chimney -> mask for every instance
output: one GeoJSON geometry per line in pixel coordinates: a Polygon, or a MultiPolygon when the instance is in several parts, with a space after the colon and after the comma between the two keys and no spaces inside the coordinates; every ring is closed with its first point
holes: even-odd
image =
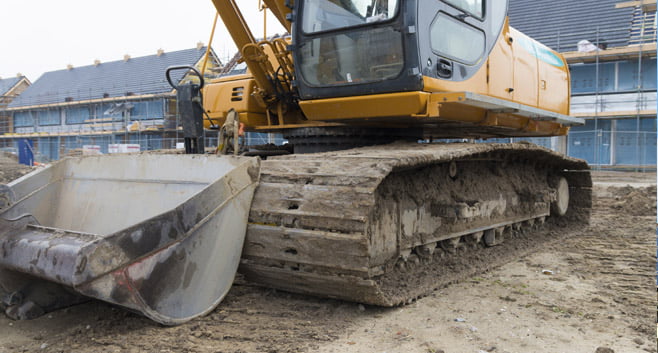
{"type": "Polygon", "coordinates": [[[96,67],[100,65],[101,63],[101,61],[97,59],[95,60],[94,61],[94,66],[96,66],[96,67]]]}
{"type": "Polygon", "coordinates": [[[164,54],[164,50],[160,48],[160,49],[157,50],[157,56],[159,57],[163,55],[164,54]]]}
{"type": "Polygon", "coordinates": [[[69,70],[69,71],[73,69],[74,68],[72,64],[68,64],[67,66],[67,70],[69,70]]]}
{"type": "Polygon", "coordinates": [[[197,50],[201,50],[204,46],[204,43],[202,42],[197,42],[196,47],[197,50]]]}
{"type": "Polygon", "coordinates": [[[130,60],[131,59],[130,55],[126,54],[127,55],[124,55],[123,61],[126,62],[130,60]]]}
{"type": "Polygon", "coordinates": [[[19,71],[16,75],[17,78],[21,78],[25,76],[21,73],[19,71]]]}

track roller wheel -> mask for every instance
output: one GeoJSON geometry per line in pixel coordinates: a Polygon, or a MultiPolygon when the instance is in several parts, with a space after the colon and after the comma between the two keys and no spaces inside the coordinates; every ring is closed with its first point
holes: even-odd
{"type": "Polygon", "coordinates": [[[437,246],[437,242],[433,242],[428,244],[422,245],[416,248],[416,252],[420,258],[431,258],[435,251],[437,246]]]}
{"type": "Polygon", "coordinates": [[[563,216],[567,213],[569,202],[569,186],[567,180],[563,177],[558,177],[555,187],[556,189],[556,199],[551,204],[551,213],[559,216],[563,216]]]}
{"type": "Polygon", "coordinates": [[[468,244],[473,248],[474,248],[478,247],[481,242],[483,237],[484,237],[484,232],[480,231],[481,232],[476,232],[465,236],[465,240],[467,244],[468,244]]]}
{"type": "Polygon", "coordinates": [[[499,245],[504,241],[504,237],[503,236],[505,231],[505,227],[498,227],[500,228],[489,229],[485,231],[484,232],[484,236],[483,236],[485,244],[485,245],[490,247],[494,246],[499,245]]]}
{"type": "Polygon", "coordinates": [[[456,238],[447,239],[440,242],[440,246],[446,251],[450,253],[454,253],[456,252],[460,242],[460,238],[456,236],[456,238]]]}

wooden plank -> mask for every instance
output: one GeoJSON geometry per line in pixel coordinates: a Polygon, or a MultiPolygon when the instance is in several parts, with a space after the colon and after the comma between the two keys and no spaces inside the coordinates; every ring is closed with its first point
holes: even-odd
{"type": "Polygon", "coordinates": [[[590,112],[576,113],[572,114],[573,116],[585,118],[604,117],[634,117],[638,115],[643,116],[655,116],[657,111],[654,109],[649,109],[645,110],[636,111],[638,110],[624,111],[609,111],[599,112],[595,114],[594,112],[590,112]]]}
{"type": "Polygon", "coordinates": [[[650,55],[656,53],[656,43],[651,43],[649,44],[633,45],[597,51],[587,52],[580,52],[576,51],[568,52],[563,52],[562,54],[568,63],[595,61],[597,56],[601,59],[609,60],[627,58],[633,58],[638,57],[642,52],[642,55],[650,55]]]}
{"type": "Polygon", "coordinates": [[[637,0],[633,1],[629,1],[618,3],[615,6],[616,9],[623,8],[643,6],[643,11],[647,12],[650,11],[656,11],[656,0],[637,0]]]}

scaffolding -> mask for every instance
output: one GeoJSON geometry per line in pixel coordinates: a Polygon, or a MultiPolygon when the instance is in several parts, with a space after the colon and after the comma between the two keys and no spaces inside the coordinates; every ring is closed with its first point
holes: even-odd
{"type": "MultiPolygon", "coordinates": [[[[121,144],[138,145],[140,151],[181,148],[184,141],[181,122],[176,110],[175,94],[171,92],[155,94],[127,95],[119,98],[92,98],[103,94],[90,90],[86,92],[53,92],[53,96],[42,95],[22,100],[19,106],[11,105],[0,110],[0,150],[16,154],[20,138],[32,140],[35,162],[46,163],[68,156],[82,155],[86,150],[96,150],[101,153],[112,153],[111,145],[121,144]],[[75,101],[68,101],[46,104],[61,96],[79,98],[75,101]]],[[[252,145],[265,144],[274,142],[283,143],[282,136],[259,133],[248,133],[245,142],[252,145]]],[[[217,146],[217,130],[206,130],[205,146],[212,148],[217,146]]],[[[143,82],[139,85],[130,84],[131,89],[140,92],[146,91],[152,82],[143,82]]]]}
{"type": "Polygon", "coordinates": [[[566,33],[560,30],[553,36],[535,39],[541,41],[555,41],[557,51],[561,52],[570,65],[572,80],[572,94],[571,107],[572,115],[587,119],[586,127],[575,128],[569,133],[566,153],[573,156],[586,159],[596,169],[608,169],[656,170],[656,10],[644,11],[639,5],[635,10],[630,28],[616,28],[603,30],[598,27],[590,31],[566,33]],[[588,40],[595,49],[590,51],[577,51],[577,43],[588,40]],[[627,32],[627,37],[618,35],[627,32]]]}

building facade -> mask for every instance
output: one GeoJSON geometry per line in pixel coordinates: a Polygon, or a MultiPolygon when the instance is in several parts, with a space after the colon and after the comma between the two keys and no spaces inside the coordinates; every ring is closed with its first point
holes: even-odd
{"type": "MultiPolygon", "coordinates": [[[[201,66],[206,56],[206,48],[198,44],[196,48],[171,52],[158,51],[155,55],[133,58],[126,56],[121,60],[104,63],[97,61],[92,65],[81,67],[73,67],[45,73],[6,107],[12,127],[0,137],[5,144],[16,144],[19,139],[31,139],[37,152],[35,159],[41,162],[56,160],[66,155],[78,154],[86,146],[97,146],[101,153],[108,153],[110,144],[139,144],[141,150],[151,150],[165,148],[175,148],[177,142],[181,141],[179,123],[176,111],[175,93],[164,77],[166,69],[173,65],[201,66]]],[[[186,71],[172,71],[172,81],[177,82],[186,79],[186,71]]],[[[214,68],[221,64],[211,49],[207,67],[214,68]]]]}
{"type": "MultiPolygon", "coordinates": [[[[30,86],[31,82],[24,76],[19,73],[16,77],[10,78],[0,79],[0,136],[13,131],[13,120],[11,114],[6,110],[9,104],[30,86]]],[[[13,145],[8,141],[4,140],[0,140],[0,148],[10,147],[13,145]]]]}
{"type": "Polygon", "coordinates": [[[511,25],[562,54],[569,64],[571,73],[571,114],[586,119],[586,125],[572,128],[566,140],[553,139],[551,146],[575,157],[584,159],[596,168],[617,168],[656,169],[656,0],[631,1],[597,0],[570,1],[566,0],[510,0],[509,12],[511,25]]]}

